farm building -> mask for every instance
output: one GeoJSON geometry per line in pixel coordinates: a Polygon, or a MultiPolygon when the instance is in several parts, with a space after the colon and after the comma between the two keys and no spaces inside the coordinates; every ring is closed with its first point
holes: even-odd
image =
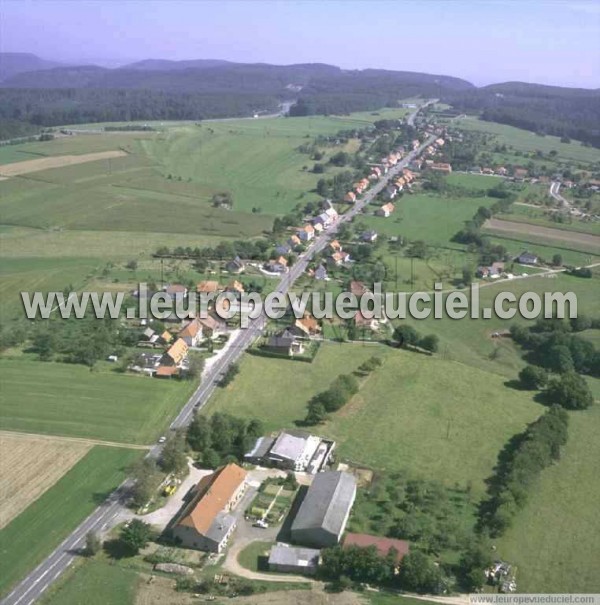
{"type": "Polygon", "coordinates": [[[293,543],[320,548],[334,546],[339,542],[347,523],[356,495],[356,481],[353,475],[340,471],[327,471],[316,475],[300,507],[291,527],[291,535],[293,543]]]}
{"type": "Polygon", "coordinates": [[[226,263],[225,268],[229,273],[233,273],[238,274],[243,272],[245,268],[245,265],[238,255],[234,259],[226,263]]]}
{"type": "Polygon", "coordinates": [[[229,464],[218,469],[213,473],[205,477],[193,488],[194,492],[192,498],[174,522],[172,531],[174,538],[186,547],[217,553],[222,551],[236,526],[236,518],[230,513],[241,499],[246,489],[246,471],[235,464],[229,464]]]}
{"type": "Polygon", "coordinates": [[[523,264],[530,265],[534,265],[538,264],[538,258],[535,254],[525,251],[524,251],[516,259],[518,263],[523,264]]]}
{"type": "Polygon", "coordinates": [[[286,470],[292,470],[299,472],[317,473],[328,461],[335,446],[335,442],[328,440],[299,431],[281,431],[277,437],[262,437],[257,440],[252,449],[244,455],[244,460],[251,463],[277,467],[286,470]]]}
{"type": "Polygon", "coordinates": [[[282,543],[277,543],[271,549],[268,561],[269,570],[272,571],[288,573],[297,573],[309,575],[313,575],[316,573],[320,556],[320,551],[315,549],[295,547],[282,543]]]}

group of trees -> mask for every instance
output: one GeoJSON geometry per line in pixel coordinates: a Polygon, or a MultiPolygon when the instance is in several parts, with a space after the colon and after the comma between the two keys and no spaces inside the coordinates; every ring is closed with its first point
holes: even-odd
{"type": "Polygon", "coordinates": [[[349,547],[336,546],[323,550],[319,573],[322,578],[331,581],[333,587],[339,590],[352,587],[354,583],[366,583],[378,586],[387,586],[420,593],[441,594],[447,590],[448,580],[440,566],[436,564],[433,558],[418,550],[414,550],[403,557],[398,570],[396,559],[397,553],[393,548],[383,557],[374,546],[366,547],[353,546],[349,547]]]}
{"type": "Polygon", "coordinates": [[[216,413],[209,417],[197,414],[187,430],[187,443],[199,456],[203,465],[212,468],[230,462],[238,462],[243,460],[243,456],[251,447],[255,441],[263,432],[263,426],[260,420],[254,419],[249,421],[224,413],[216,413]]]}
{"type": "MultiPolygon", "coordinates": [[[[328,389],[312,397],[308,404],[308,411],[304,422],[309,425],[314,425],[324,421],[329,413],[336,411],[345,405],[354,394],[358,392],[359,384],[357,378],[351,374],[342,374],[335,379],[328,389]]],[[[366,367],[362,367],[364,372],[366,367]]]]}
{"type": "Polygon", "coordinates": [[[67,319],[54,318],[34,323],[28,335],[31,341],[31,351],[37,353],[40,360],[47,361],[58,357],[62,362],[83,364],[92,367],[100,360],[112,354],[120,355],[126,351],[126,347],[135,345],[140,340],[140,331],[135,329],[123,329],[117,320],[109,319],[101,319],[91,316],[87,316],[82,319],[73,318],[67,319]]]}
{"type": "MultiPolygon", "coordinates": [[[[590,318],[582,315],[568,321],[556,319],[546,320],[538,320],[533,326],[527,327],[515,325],[511,327],[511,335],[514,341],[527,351],[526,358],[530,363],[547,371],[559,374],[569,374],[573,373],[600,376],[600,350],[596,349],[593,343],[577,334],[587,329],[600,327],[600,320],[590,318]]],[[[532,379],[532,370],[527,370],[522,381],[526,387],[531,388],[537,383],[537,389],[545,385],[541,372],[536,371],[536,380],[532,379]]],[[[564,402],[565,407],[582,407],[572,403],[564,402]]]]}
{"type": "Polygon", "coordinates": [[[559,459],[560,449],[568,440],[568,414],[561,406],[554,405],[535,421],[528,426],[525,432],[513,438],[499,457],[495,475],[489,481],[489,498],[481,503],[479,523],[480,529],[488,531],[492,537],[502,535],[510,526],[517,511],[524,506],[528,496],[528,491],[543,469],[559,459]]]}
{"type": "MultiPolygon", "coordinates": [[[[391,579],[396,586],[406,590],[437,592],[457,582],[463,588],[471,590],[481,586],[485,579],[483,571],[489,563],[490,547],[475,534],[473,519],[474,506],[469,489],[450,489],[438,482],[416,479],[403,472],[377,475],[370,488],[359,491],[350,523],[350,531],[363,531],[370,533],[410,541],[410,554],[402,560],[399,574],[391,579]],[[437,565],[435,561],[450,551],[460,561],[453,565],[437,565]]],[[[338,568],[338,573],[347,576],[356,581],[350,570],[338,568]]],[[[339,562],[337,556],[332,561],[339,562]]],[[[384,581],[389,577],[383,574],[384,581]]]]}
{"type": "Polygon", "coordinates": [[[511,327],[511,335],[514,341],[527,351],[526,358],[531,364],[521,370],[518,377],[523,388],[533,390],[544,389],[544,398],[549,403],[575,410],[584,409],[592,405],[594,400],[590,388],[582,374],[600,376],[600,353],[591,342],[575,334],[593,327],[600,327],[600,321],[582,315],[569,321],[556,319],[546,320],[538,320],[533,326],[527,327],[515,325],[511,327]],[[559,375],[551,378],[548,373],[553,373],[559,375]]]}
{"type": "Polygon", "coordinates": [[[156,250],[154,256],[161,258],[173,257],[174,258],[187,258],[201,260],[229,260],[238,256],[245,259],[268,260],[268,252],[271,246],[268,240],[261,238],[249,240],[242,240],[230,241],[224,240],[214,247],[208,246],[202,248],[178,247],[171,249],[165,246],[162,246],[156,250]]]}
{"type": "Polygon", "coordinates": [[[416,329],[409,325],[403,324],[396,328],[394,332],[394,338],[398,343],[401,348],[410,349],[419,348],[434,353],[438,351],[439,345],[439,339],[436,334],[432,334],[421,336],[416,329]]]}
{"type": "Polygon", "coordinates": [[[270,110],[276,109],[278,102],[277,98],[264,94],[251,94],[219,93],[205,94],[197,92],[180,93],[154,90],[131,90],[74,88],[56,89],[14,89],[4,88],[0,105],[0,133],[4,129],[12,136],[19,136],[19,130],[14,127],[3,126],[16,122],[26,123],[36,126],[55,126],[67,124],[153,120],[194,120],[251,115],[258,108],[270,110]]]}

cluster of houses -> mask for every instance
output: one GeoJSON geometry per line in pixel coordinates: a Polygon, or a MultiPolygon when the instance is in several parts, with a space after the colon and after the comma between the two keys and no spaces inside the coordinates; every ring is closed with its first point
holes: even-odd
{"type": "Polygon", "coordinates": [[[512,167],[510,170],[503,166],[499,166],[494,168],[490,167],[482,167],[476,166],[471,169],[472,172],[488,175],[493,175],[505,177],[512,176],[517,181],[524,181],[528,176],[528,170],[520,167],[512,167]]]}
{"type": "MultiPolygon", "coordinates": [[[[505,271],[505,262],[494,262],[490,265],[483,265],[478,267],[476,271],[476,276],[482,278],[496,279],[500,277],[505,277],[512,278],[513,275],[505,271]]],[[[519,256],[514,259],[514,261],[522,265],[527,265],[534,266],[538,265],[540,261],[538,256],[528,251],[523,251],[519,256]]]]}
{"type": "MultiPolygon", "coordinates": [[[[367,190],[371,182],[378,181],[383,175],[387,174],[390,169],[398,164],[403,156],[401,150],[397,150],[384,157],[379,164],[372,166],[368,178],[363,178],[354,184],[351,190],[347,192],[343,200],[348,203],[355,203],[358,197],[367,190]]],[[[395,189],[396,193],[409,182],[400,177],[389,188],[395,189]]],[[[421,143],[416,139],[416,149],[421,143]]],[[[410,179],[414,178],[413,174],[410,179]]]]}
{"type": "Polygon", "coordinates": [[[302,355],[305,351],[306,341],[319,336],[321,332],[321,327],[316,319],[307,313],[303,318],[297,319],[288,326],[268,338],[264,346],[265,350],[284,356],[291,357],[302,355]]]}

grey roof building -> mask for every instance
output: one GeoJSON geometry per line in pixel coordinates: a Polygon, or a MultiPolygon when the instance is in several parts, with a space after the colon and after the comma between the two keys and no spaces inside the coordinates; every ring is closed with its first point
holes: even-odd
{"type": "Polygon", "coordinates": [[[260,464],[267,455],[276,440],[271,437],[259,437],[256,441],[252,449],[244,455],[244,459],[248,462],[253,463],[260,464]]]}
{"type": "Polygon", "coordinates": [[[348,473],[340,471],[327,471],[316,475],[307,493],[291,526],[291,536],[293,542],[308,546],[321,548],[332,546],[338,543],[345,529],[356,494],[356,482],[354,476],[348,473]]]}
{"type": "Polygon", "coordinates": [[[271,548],[268,562],[269,570],[274,571],[292,573],[300,573],[310,575],[315,574],[319,563],[320,553],[318,549],[295,547],[282,543],[278,543],[271,548]]]}

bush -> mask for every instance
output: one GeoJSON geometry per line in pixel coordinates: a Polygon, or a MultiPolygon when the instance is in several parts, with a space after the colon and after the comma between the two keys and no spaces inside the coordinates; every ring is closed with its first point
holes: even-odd
{"type": "Polygon", "coordinates": [[[547,372],[542,368],[534,366],[527,366],[521,370],[519,374],[519,379],[523,387],[529,390],[536,390],[542,388],[547,384],[548,378],[547,372]]]}
{"type": "Polygon", "coordinates": [[[573,410],[581,410],[589,407],[593,404],[594,399],[586,380],[581,376],[573,372],[566,372],[559,378],[552,379],[549,383],[546,392],[549,403],[557,404],[565,408],[573,410]]]}

